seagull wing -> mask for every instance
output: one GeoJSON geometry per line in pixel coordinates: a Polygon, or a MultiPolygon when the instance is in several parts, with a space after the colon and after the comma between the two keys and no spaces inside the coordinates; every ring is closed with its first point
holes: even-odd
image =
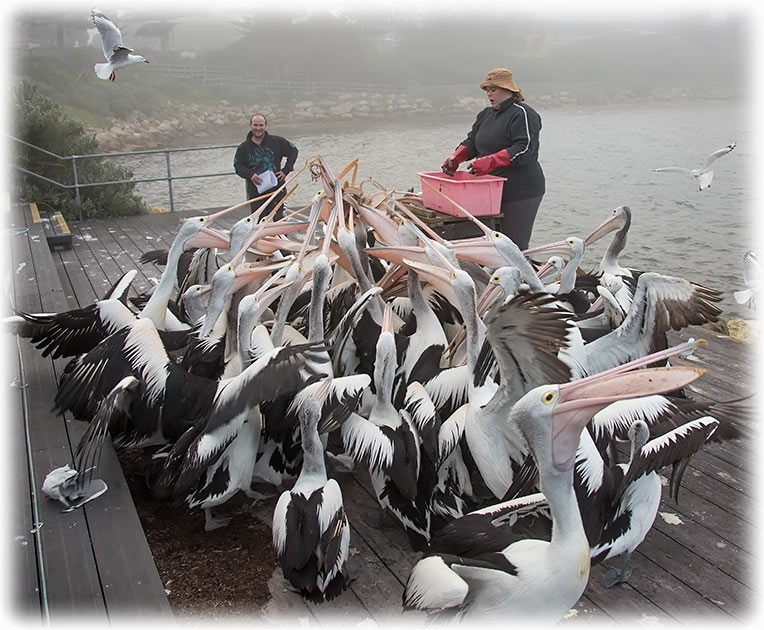
{"type": "Polygon", "coordinates": [[[93,23],[97,29],[101,38],[104,56],[108,62],[117,49],[123,48],[121,32],[112,21],[97,9],[93,9],[91,15],[93,23]]]}
{"type": "Polygon", "coordinates": [[[733,143],[729,145],[712,153],[707,157],[704,165],[704,169],[706,169],[717,159],[727,154],[732,151],[735,147],[737,143],[733,143]]]}
{"type": "Polygon", "coordinates": [[[653,172],[670,172],[681,173],[685,174],[692,175],[692,170],[684,167],[663,167],[661,168],[649,169],[653,172]]]}
{"type": "Polygon", "coordinates": [[[746,287],[758,289],[761,285],[761,271],[756,254],[752,251],[747,251],[743,257],[743,277],[746,287]]]}

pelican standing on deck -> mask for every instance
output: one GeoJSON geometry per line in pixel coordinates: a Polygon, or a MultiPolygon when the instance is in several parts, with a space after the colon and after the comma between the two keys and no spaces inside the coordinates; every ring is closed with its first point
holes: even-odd
{"type": "Polygon", "coordinates": [[[307,398],[300,407],[301,439],[304,453],[301,472],[291,491],[285,491],[278,500],[273,517],[273,543],[288,587],[299,592],[308,599],[317,603],[334,598],[347,588],[352,579],[348,567],[350,528],[343,504],[342,493],[336,481],[327,477],[324,456],[324,448],[319,436],[319,422],[323,400],[328,393],[330,381],[326,380],[314,398],[307,398]]]}
{"type": "Polygon", "coordinates": [[[404,589],[403,609],[421,609],[435,614],[454,613],[462,618],[490,620],[523,618],[553,623],[563,617],[581,596],[588,582],[590,563],[590,550],[573,489],[573,474],[575,455],[581,432],[595,413],[616,400],[674,390],[695,380],[703,373],[701,369],[678,367],[632,371],[650,361],[643,359],[604,373],[558,385],[543,385],[530,390],[511,408],[510,417],[520,428],[538,465],[541,489],[548,502],[553,522],[551,541],[528,539],[487,550],[483,544],[480,554],[471,555],[471,546],[481,539],[476,532],[466,530],[451,554],[444,550],[424,557],[415,565],[404,589]]]}

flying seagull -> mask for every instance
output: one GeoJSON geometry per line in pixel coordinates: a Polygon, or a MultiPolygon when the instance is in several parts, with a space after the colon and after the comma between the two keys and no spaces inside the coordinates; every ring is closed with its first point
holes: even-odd
{"type": "Polygon", "coordinates": [[[139,63],[150,63],[143,56],[132,54],[133,50],[123,45],[121,32],[114,23],[99,10],[94,8],[91,12],[92,20],[100,36],[106,63],[99,63],[94,65],[94,70],[97,77],[104,80],[116,81],[116,70],[139,63]]]}
{"type": "Polygon", "coordinates": [[[683,167],[668,167],[649,169],[653,172],[672,172],[688,174],[694,177],[698,181],[699,190],[710,187],[713,177],[713,171],[710,167],[714,161],[732,151],[735,147],[737,143],[732,143],[710,154],[707,158],[702,168],[694,169],[690,169],[683,167]]]}
{"type": "Polygon", "coordinates": [[[743,257],[743,277],[746,288],[738,291],[734,291],[733,295],[735,300],[739,304],[744,304],[755,312],[757,309],[757,304],[762,285],[761,280],[762,275],[761,270],[756,253],[752,251],[747,251],[743,257]]]}

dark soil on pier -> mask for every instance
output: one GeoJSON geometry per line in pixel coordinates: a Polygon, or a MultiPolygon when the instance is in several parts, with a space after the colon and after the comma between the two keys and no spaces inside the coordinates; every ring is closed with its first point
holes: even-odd
{"type": "Polygon", "coordinates": [[[271,528],[248,510],[252,502],[242,494],[229,500],[215,512],[216,516],[232,515],[232,521],[225,527],[211,531],[204,531],[204,511],[190,511],[182,504],[175,505],[154,497],[145,483],[140,455],[136,452],[120,453],[120,461],[148,542],[174,614],[179,620],[198,621],[257,616],[270,597],[268,583],[278,563],[271,542],[271,528]]]}

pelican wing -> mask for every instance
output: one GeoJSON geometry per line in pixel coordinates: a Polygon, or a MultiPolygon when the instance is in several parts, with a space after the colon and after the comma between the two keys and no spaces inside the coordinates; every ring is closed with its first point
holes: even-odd
{"type": "Polygon", "coordinates": [[[113,299],[119,299],[123,304],[127,305],[127,295],[133,281],[137,274],[137,269],[131,269],[124,273],[117,282],[114,283],[102,298],[102,300],[113,299]]]}
{"type": "Polygon", "coordinates": [[[138,319],[129,326],[123,328],[102,340],[86,354],[78,356],[67,365],[60,379],[54,402],[55,408],[61,411],[72,411],[75,417],[89,420],[95,413],[98,404],[123,377],[131,375],[139,377],[145,387],[147,399],[154,402],[158,399],[167,380],[171,362],[151,321],[138,319]]]}
{"type": "Polygon", "coordinates": [[[324,486],[318,508],[318,514],[319,528],[321,533],[318,562],[319,566],[318,586],[320,591],[324,592],[333,579],[345,570],[349,555],[349,543],[350,531],[349,524],[343,504],[343,500],[340,488],[335,480],[331,479],[324,486]]]}
{"type": "Polygon", "coordinates": [[[99,404],[95,415],[79,443],[75,453],[75,468],[80,472],[75,481],[78,493],[86,493],[100,462],[103,444],[107,433],[115,427],[129,423],[130,407],[138,390],[139,382],[135,377],[127,377],[119,382],[99,404]]]}
{"type": "Polygon", "coordinates": [[[392,465],[394,453],[394,444],[389,435],[385,433],[376,425],[355,413],[351,413],[342,426],[341,431],[344,445],[349,454],[357,461],[366,463],[370,469],[379,470],[387,469],[392,465]]]}
{"type": "Polygon", "coordinates": [[[446,368],[436,376],[423,385],[439,413],[444,414],[444,409],[456,409],[467,402],[467,395],[469,387],[469,371],[467,365],[446,368]]]}
{"type": "Polygon", "coordinates": [[[649,272],[640,275],[630,310],[622,324],[612,332],[584,345],[587,374],[593,374],[640,357],[667,347],[666,332],[671,329],[680,330],[688,326],[715,322],[722,311],[712,303],[721,301],[721,293],[683,279],[649,272]]]}
{"type": "Polygon", "coordinates": [[[489,517],[492,526],[496,527],[500,527],[506,524],[512,524],[517,520],[524,517],[539,514],[541,509],[548,514],[548,501],[543,493],[538,492],[532,494],[523,496],[496,504],[470,512],[469,514],[477,514],[489,517]]]}
{"type": "MultiPolygon", "coordinates": [[[[562,383],[570,380],[570,370],[557,356],[560,349],[564,346],[569,314],[554,307],[555,297],[550,295],[521,292],[506,302],[493,309],[486,318],[487,326],[487,339],[496,357],[501,375],[502,389],[508,390],[515,401],[535,386],[546,383],[562,383]]],[[[481,357],[485,358],[486,350],[484,346],[481,357]]],[[[479,357],[478,364],[483,363],[479,357]]]]}
{"type": "Polygon", "coordinates": [[[711,416],[706,416],[692,420],[677,428],[649,441],[635,454],[625,475],[616,496],[618,500],[629,484],[642,475],[659,470],[670,464],[680,464],[675,467],[670,480],[670,494],[677,499],[679,486],[687,462],[706,442],[716,430],[719,425],[719,421],[711,416]]]}
{"type": "MultiPolygon", "coordinates": [[[[329,389],[322,404],[321,417],[318,426],[318,433],[323,434],[328,433],[340,427],[356,408],[364,392],[370,386],[371,378],[365,374],[358,374],[330,379],[329,389]]],[[[300,391],[293,399],[286,411],[286,415],[296,415],[301,402],[307,397],[315,397],[316,391],[323,386],[323,381],[311,384],[300,391]]]]}
{"type": "Polygon", "coordinates": [[[24,338],[29,338],[36,348],[41,349],[43,358],[50,355],[55,359],[63,357],[70,357],[88,352],[98,343],[113,333],[135,321],[135,315],[119,299],[97,302],[82,308],[59,313],[45,314],[31,314],[20,311],[16,313],[20,319],[13,332],[24,338]]]}

